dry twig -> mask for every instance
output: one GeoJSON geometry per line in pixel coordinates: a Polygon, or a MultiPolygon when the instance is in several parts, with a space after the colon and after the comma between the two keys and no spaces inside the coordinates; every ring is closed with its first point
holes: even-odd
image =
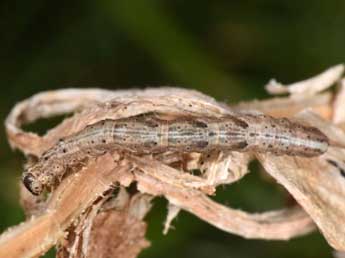
{"type": "MultiPolygon", "coordinates": [[[[142,219],[151,207],[150,200],[155,196],[164,196],[169,202],[169,213],[166,223],[165,233],[181,208],[221,229],[248,238],[275,239],[285,240],[312,231],[317,226],[334,249],[345,251],[345,228],[337,226],[345,221],[345,207],[343,202],[345,195],[345,183],[343,173],[345,151],[338,148],[331,148],[326,154],[316,158],[308,159],[253,153],[212,153],[208,157],[195,153],[188,153],[187,169],[200,169],[205,172],[199,177],[180,170],[169,164],[182,162],[180,154],[168,153],[159,156],[143,157],[119,153],[106,154],[90,162],[79,172],[66,178],[50,196],[47,200],[37,199],[22,189],[21,200],[28,214],[34,214],[28,221],[3,233],[0,239],[0,257],[36,257],[55,245],[59,246],[58,257],[107,257],[111,255],[121,257],[134,257],[149,244],[144,238],[146,226],[142,219]],[[223,206],[210,199],[208,195],[213,193],[219,184],[229,184],[242,178],[248,172],[247,165],[254,157],[260,161],[268,173],[287,189],[301,206],[257,214],[253,214],[223,206]],[[138,193],[131,196],[125,190],[133,182],[137,183],[138,193]],[[121,189],[116,198],[112,196],[115,184],[121,189]],[[111,237],[112,246],[106,245],[111,237]]],[[[329,70],[325,74],[289,87],[289,93],[298,93],[306,98],[285,97],[258,102],[242,103],[231,108],[195,91],[173,88],[119,91],[108,91],[95,89],[87,90],[70,89],[41,93],[16,105],[6,120],[6,129],[11,146],[29,155],[39,156],[46,150],[55,144],[58,139],[79,131],[88,125],[104,119],[117,119],[149,112],[157,112],[176,115],[195,114],[202,116],[220,116],[238,111],[258,110],[276,116],[293,116],[300,112],[297,118],[318,127],[334,141],[345,141],[344,131],[332,123],[343,124],[343,81],[339,92],[334,99],[331,93],[318,93],[340,79],[344,66],[339,66],[329,70]],[[74,112],[76,113],[42,136],[23,131],[20,127],[39,118],[74,112]]],[[[271,86],[271,92],[282,93],[271,86]]]]}

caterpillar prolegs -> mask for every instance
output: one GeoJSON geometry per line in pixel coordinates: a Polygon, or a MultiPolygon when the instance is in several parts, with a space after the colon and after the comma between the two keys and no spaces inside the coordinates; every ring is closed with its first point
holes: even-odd
{"type": "Polygon", "coordinates": [[[311,157],[320,155],[327,151],[329,144],[328,138],[317,128],[300,124],[284,118],[275,118],[260,114],[243,114],[229,115],[219,118],[190,116],[171,119],[164,119],[153,113],[115,120],[103,120],[88,126],[82,130],[61,140],[43,154],[35,164],[28,166],[23,175],[23,183],[32,193],[38,195],[47,187],[53,186],[64,174],[67,169],[81,163],[91,157],[95,157],[114,150],[121,150],[139,154],[148,154],[161,153],[169,151],[185,153],[190,152],[206,153],[213,150],[226,151],[246,151],[269,152],[275,155],[284,155],[311,157]]]}

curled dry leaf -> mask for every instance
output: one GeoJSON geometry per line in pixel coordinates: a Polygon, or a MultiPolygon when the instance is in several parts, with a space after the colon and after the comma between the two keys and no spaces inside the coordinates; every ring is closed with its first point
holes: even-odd
{"type": "Polygon", "coordinates": [[[231,113],[230,109],[223,105],[219,104],[212,98],[192,90],[187,90],[176,88],[159,88],[161,89],[131,90],[127,90],[110,92],[99,89],[99,90],[66,89],[41,93],[19,103],[12,110],[5,122],[6,130],[10,144],[14,148],[18,148],[26,154],[30,154],[38,156],[45,150],[53,145],[61,138],[79,131],[89,124],[106,119],[117,119],[155,111],[166,113],[181,114],[186,114],[194,113],[202,115],[209,115],[218,116],[231,113]],[[84,106],[84,110],[65,120],[59,125],[47,132],[47,134],[41,137],[34,133],[24,132],[19,126],[36,120],[40,118],[45,118],[57,115],[79,111],[84,106]],[[80,97],[76,97],[79,93],[80,97]]]}
{"type": "MultiPolygon", "coordinates": [[[[345,207],[342,202],[345,196],[344,163],[345,151],[339,148],[332,147],[324,155],[313,158],[302,158],[281,156],[265,153],[214,152],[205,154],[193,153],[182,154],[173,152],[142,156],[120,152],[107,153],[86,163],[81,171],[66,177],[47,199],[33,197],[23,188],[21,192],[22,203],[28,215],[35,214],[28,221],[5,232],[0,239],[0,256],[7,254],[13,257],[36,257],[55,245],[59,246],[58,257],[107,257],[113,252],[125,257],[134,257],[149,244],[144,238],[146,224],[142,220],[151,207],[150,200],[156,196],[164,196],[169,202],[169,211],[164,232],[168,230],[173,219],[180,210],[185,210],[222,230],[248,238],[275,239],[287,239],[310,232],[317,226],[332,246],[338,250],[345,250],[344,228],[338,227],[339,223],[344,223],[345,207]],[[255,214],[233,209],[213,201],[208,195],[213,194],[218,185],[230,184],[241,179],[248,171],[248,163],[255,158],[261,162],[267,172],[286,188],[301,206],[255,214]],[[127,192],[126,188],[136,186],[136,191],[127,192]],[[199,169],[201,174],[193,175],[191,170],[199,169]]],[[[337,66],[316,77],[290,86],[282,92],[293,93],[292,97],[276,98],[270,100],[249,102],[229,107],[195,91],[168,87],[142,90],[109,91],[97,89],[85,90],[77,89],[61,90],[41,93],[16,105],[6,120],[6,129],[11,146],[31,155],[38,157],[60,139],[81,130],[86,126],[105,119],[117,119],[156,111],[169,116],[191,115],[220,117],[229,114],[234,115],[238,112],[262,112],[278,117],[287,116],[318,127],[334,142],[345,141],[344,132],[330,121],[340,121],[342,105],[342,89],[334,97],[331,92],[319,93],[340,78],[344,66],[337,66]],[[21,130],[22,125],[39,119],[66,113],[75,113],[42,136],[21,130]],[[298,92],[304,99],[294,97],[298,92]]],[[[274,86],[270,91],[277,93],[283,88],[274,86]]]]}
{"type": "Polygon", "coordinates": [[[291,97],[279,98],[274,98],[266,100],[260,101],[256,100],[248,102],[243,102],[232,106],[232,109],[237,111],[250,110],[257,110],[261,111],[266,114],[271,115],[275,117],[290,117],[308,108],[319,115],[325,118],[330,119],[332,115],[333,111],[332,103],[333,101],[333,97],[331,93],[326,92],[326,93],[319,94],[311,97],[306,97],[302,99],[290,98],[291,97]]]}
{"type": "Polygon", "coordinates": [[[238,210],[232,209],[217,203],[198,190],[185,188],[176,189],[175,186],[161,182],[139,171],[135,171],[135,177],[138,182],[138,187],[139,191],[151,194],[156,196],[162,195],[166,197],[170,203],[195,215],[213,225],[225,231],[237,234],[247,238],[257,238],[283,240],[289,239],[294,236],[305,234],[314,229],[314,226],[308,215],[298,207],[289,209],[285,209],[277,211],[266,212],[259,214],[251,214],[238,210]]]}
{"type": "Polygon", "coordinates": [[[288,85],[284,85],[279,83],[273,78],[265,87],[268,92],[272,94],[279,94],[290,93],[292,97],[301,98],[305,98],[305,96],[311,96],[326,89],[331,86],[340,79],[344,71],[344,64],[340,64],[335,66],[328,69],[322,73],[312,78],[302,81],[288,85]]]}
{"type": "Polygon", "coordinates": [[[181,209],[181,208],[178,207],[170,203],[169,202],[168,208],[168,212],[165,223],[164,222],[164,227],[163,234],[167,234],[171,227],[171,224],[174,218],[176,218],[179,213],[181,209]]]}

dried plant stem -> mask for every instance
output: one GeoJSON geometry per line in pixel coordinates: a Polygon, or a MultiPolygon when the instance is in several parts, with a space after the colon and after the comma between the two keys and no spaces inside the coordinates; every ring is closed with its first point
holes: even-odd
{"type": "MultiPolygon", "coordinates": [[[[55,245],[60,245],[58,258],[105,257],[118,253],[123,257],[133,258],[149,244],[144,238],[146,227],[142,219],[151,207],[150,200],[155,196],[164,196],[169,202],[170,207],[166,227],[166,231],[179,210],[185,210],[222,230],[248,238],[277,239],[284,240],[310,232],[317,225],[331,246],[338,250],[345,250],[345,230],[338,225],[345,224],[345,181],[342,174],[345,170],[345,151],[339,148],[331,148],[328,152],[313,159],[281,157],[266,153],[210,153],[206,155],[187,153],[184,158],[178,153],[164,153],[160,155],[141,156],[117,152],[106,154],[85,164],[82,170],[65,178],[50,196],[46,203],[41,203],[23,190],[21,198],[29,214],[36,214],[30,220],[7,231],[0,238],[0,257],[36,257],[55,245]],[[258,159],[268,173],[287,189],[301,206],[256,214],[252,214],[221,205],[206,196],[214,193],[218,185],[231,183],[241,179],[248,171],[248,163],[254,158],[258,159]],[[139,194],[119,194],[117,201],[124,203],[118,211],[109,195],[115,183],[121,187],[127,187],[135,181],[139,194]],[[109,248],[104,244],[110,236],[118,246],[109,248]],[[186,173],[191,169],[200,169],[204,173],[200,176],[186,173]],[[118,227],[127,235],[113,234],[111,230],[118,227]],[[134,243],[133,249],[128,250],[130,241],[134,243]]],[[[31,155],[38,157],[61,138],[80,131],[88,125],[106,119],[118,119],[151,112],[177,116],[189,115],[219,117],[237,112],[264,112],[278,117],[299,115],[293,118],[319,127],[333,142],[345,143],[344,130],[334,125],[331,119],[338,124],[344,123],[340,110],[343,106],[343,81],[338,95],[334,96],[330,92],[318,93],[340,79],[344,66],[337,66],[314,78],[288,86],[269,86],[270,90],[275,93],[291,92],[293,97],[277,98],[265,101],[254,101],[229,107],[195,91],[172,88],[121,91],[89,90],[72,89],[41,93],[16,105],[6,120],[6,129],[11,146],[31,155]],[[23,124],[54,115],[74,112],[81,110],[41,137],[33,133],[25,132],[20,128],[23,124]],[[299,98],[294,94],[303,95],[304,91],[307,97],[299,98]],[[328,121],[316,116],[311,110],[328,121]],[[310,111],[301,113],[305,108],[310,111]]]]}
{"type": "Polygon", "coordinates": [[[42,254],[64,237],[64,231],[99,197],[107,190],[111,187],[112,183],[117,181],[122,174],[129,169],[128,165],[120,166],[114,166],[114,162],[110,154],[100,158],[79,174],[63,182],[55,192],[49,201],[46,211],[41,215],[33,218],[29,221],[21,225],[6,232],[0,239],[0,257],[34,257],[42,254]]]}

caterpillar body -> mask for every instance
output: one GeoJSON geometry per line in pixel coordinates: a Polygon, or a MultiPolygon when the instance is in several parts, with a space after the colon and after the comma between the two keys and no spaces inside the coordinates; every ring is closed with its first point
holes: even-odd
{"type": "Polygon", "coordinates": [[[35,195],[39,194],[47,187],[54,186],[64,174],[66,169],[82,162],[91,157],[96,157],[109,151],[122,150],[138,154],[160,153],[168,151],[183,152],[196,152],[205,153],[213,150],[230,151],[245,151],[268,152],[278,155],[287,155],[309,157],[320,155],[327,151],[329,144],[328,138],[317,128],[300,124],[284,118],[274,118],[266,115],[248,114],[228,115],[220,118],[210,117],[198,117],[194,116],[174,118],[169,120],[160,118],[157,114],[153,113],[115,120],[103,120],[87,126],[79,132],[62,139],[42,155],[36,163],[25,170],[23,176],[23,184],[35,195]]]}

